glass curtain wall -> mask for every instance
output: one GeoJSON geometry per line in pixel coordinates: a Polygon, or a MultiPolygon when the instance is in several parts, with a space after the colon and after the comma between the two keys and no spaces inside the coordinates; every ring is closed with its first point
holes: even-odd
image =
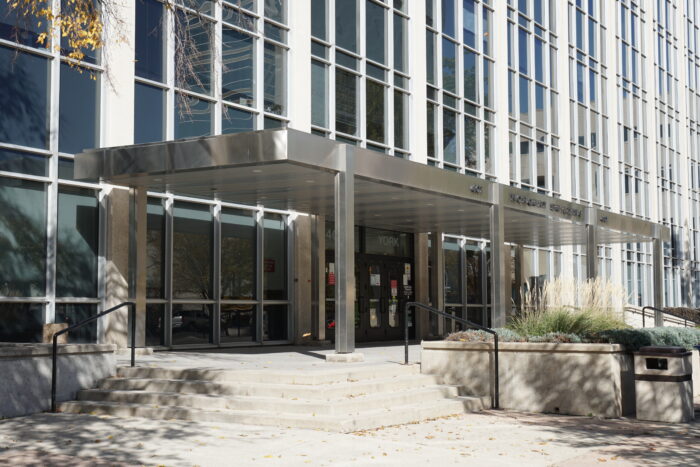
{"type": "Polygon", "coordinates": [[[409,158],[409,113],[410,89],[408,49],[408,1],[355,0],[312,0],[311,11],[312,36],[311,87],[312,133],[404,158],[409,158]]]}
{"type": "MultiPolygon", "coordinates": [[[[645,79],[641,70],[645,70],[648,65],[648,44],[641,39],[641,33],[647,27],[646,18],[651,12],[646,5],[634,0],[616,0],[616,46],[618,66],[616,77],[618,93],[618,122],[620,197],[620,208],[623,213],[649,219],[650,213],[650,198],[648,140],[649,131],[647,117],[649,79],[645,79]]],[[[651,281],[651,246],[644,243],[626,243],[622,247],[623,279],[633,304],[641,305],[651,303],[652,298],[651,281]]]]}
{"type": "MultiPolygon", "coordinates": [[[[444,298],[445,308],[449,312],[478,324],[487,324],[489,317],[490,296],[489,291],[489,273],[488,262],[490,257],[488,243],[481,240],[470,239],[462,237],[444,236],[443,243],[443,249],[445,269],[444,282],[444,298]]],[[[448,330],[452,330],[452,324],[448,323],[448,330]]],[[[454,327],[459,330],[460,325],[454,327]]]]}
{"type": "MultiPolygon", "coordinates": [[[[41,341],[42,325],[46,323],[74,323],[97,311],[99,307],[100,271],[98,261],[101,245],[100,216],[100,186],[73,181],[73,154],[100,145],[100,102],[103,68],[99,54],[87,53],[82,62],[69,61],[65,56],[69,51],[66,46],[51,48],[38,42],[41,33],[58,34],[56,25],[45,22],[39,26],[30,21],[19,20],[3,1],[0,8],[0,102],[7,103],[0,114],[0,341],[41,341]]],[[[94,325],[69,336],[71,342],[87,342],[96,340],[96,329],[94,325]]],[[[53,3],[54,14],[60,14],[60,3],[53,3]]]]}
{"type": "Polygon", "coordinates": [[[289,244],[292,240],[286,214],[221,202],[184,199],[176,196],[151,194],[148,201],[147,244],[147,346],[221,346],[261,342],[287,342],[290,335],[291,298],[289,294],[289,244]]]}
{"type": "Polygon", "coordinates": [[[689,206],[690,214],[688,221],[689,231],[689,244],[688,257],[690,293],[688,298],[689,306],[700,308],[700,152],[700,99],[700,6],[695,2],[687,1],[685,12],[686,29],[685,54],[687,62],[687,86],[686,90],[688,141],[688,162],[689,168],[687,180],[690,194],[689,206]]]}
{"type": "Polygon", "coordinates": [[[283,127],[287,125],[287,57],[288,51],[287,2],[282,0],[261,0],[209,2],[186,2],[173,11],[156,0],[136,0],[135,128],[134,143],[140,143],[283,127]],[[192,73],[186,71],[189,67],[194,68],[192,73]]]}
{"type": "Polygon", "coordinates": [[[555,0],[508,0],[507,51],[508,68],[509,144],[510,177],[512,185],[555,196],[560,193],[561,175],[559,169],[559,126],[557,82],[558,71],[556,67],[558,51],[556,47],[557,37],[557,22],[566,5],[555,0]]]}
{"type": "Polygon", "coordinates": [[[492,32],[492,0],[442,0],[426,0],[426,61],[428,86],[427,91],[427,152],[429,164],[450,170],[490,178],[495,176],[494,133],[495,106],[493,80],[494,58],[492,32]]]}
{"type": "Polygon", "coordinates": [[[656,86],[655,101],[656,123],[656,151],[658,202],[660,206],[661,222],[671,229],[671,242],[666,244],[664,249],[665,301],[666,306],[688,306],[689,284],[685,277],[685,231],[681,217],[681,208],[684,179],[680,176],[681,158],[679,143],[680,117],[678,94],[679,35],[675,24],[678,14],[676,2],[669,0],[660,0],[654,5],[655,65],[655,82],[656,86]]]}

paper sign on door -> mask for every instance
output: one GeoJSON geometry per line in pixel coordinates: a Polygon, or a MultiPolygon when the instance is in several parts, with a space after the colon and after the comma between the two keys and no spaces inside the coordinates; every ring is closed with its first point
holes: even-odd
{"type": "Polygon", "coordinates": [[[393,279],[390,282],[391,292],[391,296],[395,298],[398,294],[398,281],[393,279]]]}

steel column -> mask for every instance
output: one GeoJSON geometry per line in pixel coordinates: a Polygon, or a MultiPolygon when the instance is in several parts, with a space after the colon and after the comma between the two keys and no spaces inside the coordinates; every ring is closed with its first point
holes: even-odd
{"type": "MultiPolygon", "coordinates": [[[[430,251],[432,266],[431,272],[432,276],[431,305],[438,310],[444,310],[444,275],[445,271],[444,262],[443,237],[442,232],[431,232],[431,247],[430,251]]],[[[444,335],[444,327],[445,319],[440,316],[436,316],[438,327],[437,331],[439,336],[444,335]]]]}
{"type": "Polygon", "coordinates": [[[654,310],[654,320],[655,326],[660,327],[664,325],[663,320],[663,314],[660,310],[664,308],[664,259],[663,242],[658,236],[652,240],[652,264],[653,286],[653,303],[656,310],[654,310]]]}
{"type": "Polygon", "coordinates": [[[596,279],[598,276],[598,258],[597,254],[598,242],[597,225],[588,224],[586,227],[586,279],[596,279]]]}
{"type": "Polygon", "coordinates": [[[316,339],[321,341],[326,339],[325,307],[325,216],[312,216],[311,235],[312,277],[312,297],[313,313],[312,317],[313,321],[312,329],[316,339]]]}
{"type": "Polygon", "coordinates": [[[504,222],[504,209],[502,206],[501,189],[498,185],[494,185],[492,195],[493,204],[489,207],[490,221],[491,261],[492,265],[491,276],[491,323],[484,323],[491,328],[497,328],[504,327],[506,323],[507,309],[509,306],[507,290],[509,282],[505,276],[506,268],[506,256],[504,222]]]}
{"type": "Polygon", "coordinates": [[[137,345],[145,346],[146,288],[147,270],[147,192],[145,188],[136,187],[130,189],[131,203],[131,214],[132,222],[130,232],[130,254],[129,295],[136,305],[134,316],[137,321],[137,345]]]}
{"type": "Polygon", "coordinates": [[[343,154],[343,169],[335,175],[335,189],[334,193],[335,211],[335,258],[337,279],[336,284],[336,295],[335,330],[336,336],[335,347],[336,353],[352,353],[355,348],[355,326],[354,322],[355,292],[354,211],[354,152],[350,146],[344,145],[341,150],[343,154]]]}

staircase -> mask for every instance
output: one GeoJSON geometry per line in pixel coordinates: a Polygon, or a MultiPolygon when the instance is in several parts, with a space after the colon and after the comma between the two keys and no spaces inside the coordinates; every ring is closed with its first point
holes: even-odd
{"type": "Polygon", "coordinates": [[[119,367],[117,376],[103,380],[96,389],[82,390],[77,395],[77,401],[59,403],[58,410],[68,413],[84,413],[155,419],[173,419],[304,428],[340,432],[348,432],[414,422],[484,409],[490,406],[490,398],[460,397],[457,386],[441,385],[434,376],[421,374],[419,365],[386,364],[341,370],[301,372],[296,373],[270,370],[240,371],[204,369],[177,369],[142,367],[119,367]]]}

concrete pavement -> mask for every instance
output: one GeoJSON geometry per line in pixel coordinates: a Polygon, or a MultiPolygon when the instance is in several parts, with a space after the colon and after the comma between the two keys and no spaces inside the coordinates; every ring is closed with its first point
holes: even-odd
{"type": "Polygon", "coordinates": [[[344,434],[308,430],[176,421],[156,421],[132,418],[126,419],[90,415],[44,414],[0,421],[0,465],[50,465],[120,466],[130,465],[201,466],[244,466],[248,465],[297,466],[431,465],[546,466],[579,466],[598,465],[625,466],[648,465],[681,466],[700,465],[700,422],[680,425],[659,424],[629,420],[598,420],[594,418],[539,415],[500,411],[489,411],[412,424],[344,434]]]}

